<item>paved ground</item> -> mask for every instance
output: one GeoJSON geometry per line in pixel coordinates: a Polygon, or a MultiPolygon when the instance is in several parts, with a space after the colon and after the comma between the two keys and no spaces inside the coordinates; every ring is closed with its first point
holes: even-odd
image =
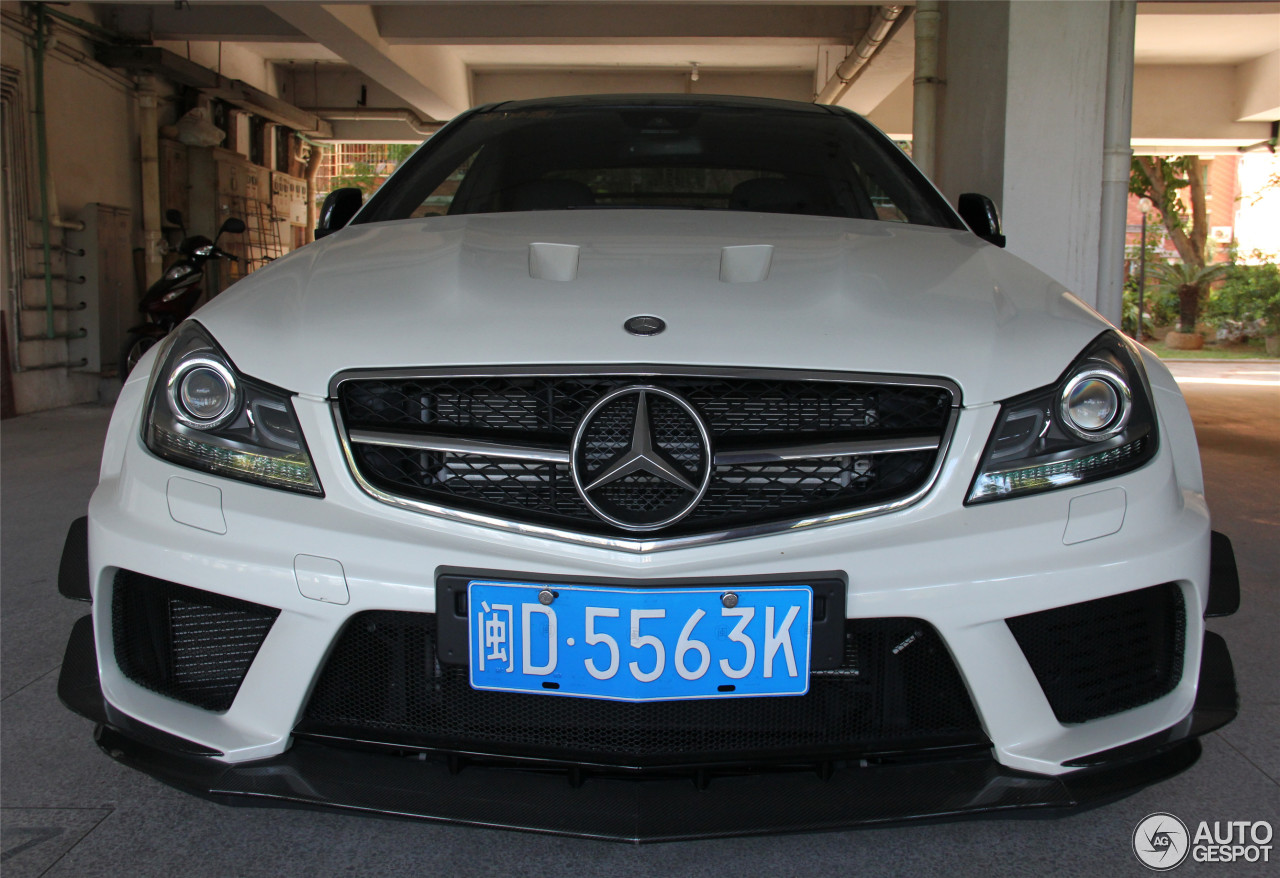
{"type": "MultiPolygon", "coordinates": [[[[66,526],[82,513],[96,478],[97,458],[109,412],[99,407],[78,407],[11,420],[3,423],[0,626],[0,804],[3,808],[0,868],[6,876],[264,876],[403,875],[606,876],[977,875],[1146,875],[1129,850],[1131,832],[1140,819],[1153,811],[1169,811],[1187,821],[1267,820],[1280,828],[1280,576],[1280,364],[1199,363],[1177,365],[1196,419],[1216,526],[1234,538],[1243,580],[1243,609],[1237,616],[1211,623],[1231,645],[1243,702],[1239,720],[1206,739],[1202,760],[1187,773],[1118,803],[1070,818],[1051,820],[992,820],[852,832],[634,847],[612,844],[311,812],[228,808],[188,797],[114,763],[92,744],[90,724],[62,708],[54,693],[59,665],[70,625],[85,609],[56,595],[56,567],[66,526]]],[[[1271,865],[1182,864],[1177,875],[1277,875],[1280,843],[1274,839],[1271,865]]]]}

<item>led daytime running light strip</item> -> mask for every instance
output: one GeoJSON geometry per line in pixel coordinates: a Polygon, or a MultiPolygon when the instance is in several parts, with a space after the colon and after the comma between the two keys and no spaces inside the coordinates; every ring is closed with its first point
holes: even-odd
{"type": "Polygon", "coordinates": [[[282,457],[270,456],[194,440],[156,426],[153,429],[157,444],[201,467],[217,472],[250,476],[255,480],[266,484],[317,492],[318,486],[313,476],[308,455],[299,454],[282,457]]]}
{"type": "Polygon", "coordinates": [[[975,485],[970,499],[980,499],[996,496],[1007,496],[1050,487],[1063,487],[1083,481],[1087,475],[1123,463],[1141,453],[1146,440],[1144,436],[1122,446],[1082,457],[994,472],[983,473],[975,485]]]}

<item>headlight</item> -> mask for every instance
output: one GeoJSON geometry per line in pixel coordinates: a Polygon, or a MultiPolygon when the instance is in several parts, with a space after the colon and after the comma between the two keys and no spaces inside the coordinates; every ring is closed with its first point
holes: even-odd
{"type": "Polygon", "coordinates": [[[170,267],[163,275],[165,280],[176,280],[186,276],[192,273],[196,270],[190,263],[184,262],[179,262],[170,267]]]}
{"type": "Polygon", "coordinates": [[[224,476],[310,494],[323,495],[288,393],[238,374],[231,362],[207,333],[195,321],[188,321],[175,332],[172,341],[160,356],[153,378],[143,430],[145,443],[152,452],[172,462],[224,476]]]}
{"type": "Polygon", "coordinates": [[[1139,355],[1120,335],[1108,331],[1092,343],[1055,384],[1005,401],[971,488],[967,504],[1019,496],[1115,476],[1142,466],[1156,454],[1157,433],[1151,396],[1139,355]]]}
{"type": "Polygon", "coordinates": [[[224,425],[237,414],[239,393],[236,380],[230,369],[212,358],[193,357],[179,363],[168,379],[168,393],[171,412],[184,424],[195,429],[208,430],[224,425]]]}

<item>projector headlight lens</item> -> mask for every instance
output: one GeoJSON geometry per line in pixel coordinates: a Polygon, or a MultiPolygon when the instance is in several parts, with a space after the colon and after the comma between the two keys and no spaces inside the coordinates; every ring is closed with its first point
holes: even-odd
{"type": "Polygon", "coordinates": [[[1115,371],[1104,368],[1086,368],[1071,376],[1063,390],[1060,407],[1064,425],[1081,439],[1099,439],[1114,435],[1124,428],[1131,410],[1131,393],[1125,379],[1115,371]]]}
{"type": "Polygon", "coordinates": [[[185,425],[199,429],[207,429],[220,426],[236,413],[238,398],[237,385],[233,374],[223,364],[207,358],[193,358],[183,362],[170,377],[168,384],[168,395],[173,413],[185,425]]]}

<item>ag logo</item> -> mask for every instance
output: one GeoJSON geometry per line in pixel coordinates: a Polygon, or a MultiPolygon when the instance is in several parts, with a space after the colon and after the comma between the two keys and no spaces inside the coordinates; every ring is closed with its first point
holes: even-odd
{"type": "Polygon", "coordinates": [[[1168,871],[1180,865],[1187,857],[1190,845],[1190,838],[1185,824],[1174,815],[1158,811],[1144,818],[1134,830],[1132,844],[1135,855],[1144,866],[1155,871],[1168,871]]]}

